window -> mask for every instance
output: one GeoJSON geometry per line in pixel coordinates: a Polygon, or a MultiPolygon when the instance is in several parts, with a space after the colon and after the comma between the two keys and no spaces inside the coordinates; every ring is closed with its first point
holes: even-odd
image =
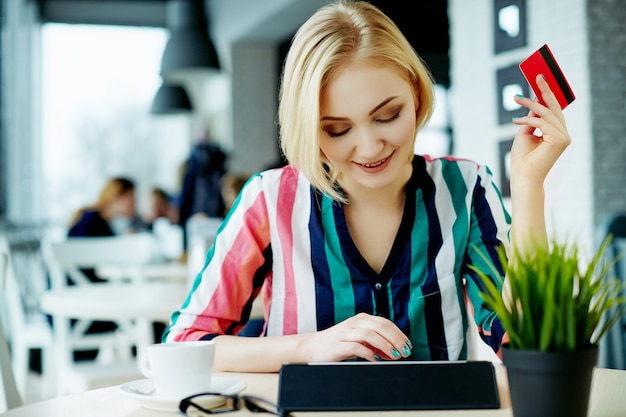
{"type": "Polygon", "coordinates": [[[415,145],[415,153],[434,157],[438,157],[452,154],[453,148],[453,140],[449,117],[448,106],[448,91],[445,86],[438,84],[435,87],[435,106],[433,114],[428,124],[421,129],[418,133],[415,145]]]}
{"type": "Polygon", "coordinates": [[[178,193],[179,170],[190,149],[190,120],[188,115],[154,116],[149,113],[151,102],[161,82],[159,74],[160,61],[167,37],[166,29],[113,26],[50,24],[42,26],[42,153],[46,210],[51,221],[66,223],[75,210],[95,201],[105,181],[111,176],[124,175],[132,178],[137,186],[138,206],[140,210],[150,187],[159,186],[173,193],[178,193]]]}

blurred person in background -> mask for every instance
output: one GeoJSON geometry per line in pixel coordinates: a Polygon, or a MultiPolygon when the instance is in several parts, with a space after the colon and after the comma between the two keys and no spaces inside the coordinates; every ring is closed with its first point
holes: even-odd
{"type": "Polygon", "coordinates": [[[226,172],[221,179],[221,192],[225,207],[224,216],[228,213],[246,182],[250,178],[251,174],[247,173],[226,172]]]}
{"type": "MultiPolygon", "coordinates": [[[[105,183],[95,204],[81,208],[72,217],[68,232],[68,237],[107,237],[129,233],[136,231],[132,226],[137,216],[135,200],[135,185],[133,181],[125,177],[113,177],[105,183]]],[[[97,276],[92,269],[83,269],[84,274],[93,282],[101,282],[105,280],[97,276]]]]}
{"type": "MultiPolygon", "coordinates": [[[[124,177],[115,177],[108,180],[102,189],[96,202],[92,205],[79,209],[72,217],[67,237],[108,237],[132,232],[131,225],[136,217],[135,184],[131,179],[124,177]]],[[[93,321],[86,331],[87,334],[109,332],[117,330],[117,324],[109,321],[93,321]]],[[[85,351],[74,351],[74,360],[91,360],[96,358],[98,350],[89,350],[85,351]]],[[[96,275],[94,269],[90,268],[81,270],[91,282],[102,282],[107,280],[96,275]]],[[[68,284],[74,284],[68,275],[68,284]]]]}
{"type": "Polygon", "coordinates": [[[178,209],[171,196],[163,189],[159,187],[153,187],[150,192],[147,213],[144,220],[146,225],[149,230],[153,229],[154,222],[158,219],[163,218],[168,220],[170,224],[178,224],[178,209]]]}
{"type": "Polygon", "coordinates": [[[97,201],[92,205],[79,209],[72,217],[67,237],[93,237],[112,236],[132,232],[131,226],[136,216],[136,207],[135,184],[131,179],[124,177],[114,177],[107,181],[101,191],[97,201]]]}
{"type": "Polygon", "coordinates": [[[186,251],[187,237],[187,222],[193,215],[200,215],[210,217],[222,217],[224,213],[224,203],[221,191],[221,179],[225,172],[226,155],[219,146],[211,143],[205,138],[194,145],[186,162],[185,160],[179,202],[179,218],[178,223],[184,232],[183,240],[186,251]]]}

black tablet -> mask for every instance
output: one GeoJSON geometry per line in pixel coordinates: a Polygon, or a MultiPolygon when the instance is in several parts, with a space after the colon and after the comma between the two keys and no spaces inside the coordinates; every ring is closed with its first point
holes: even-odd
{"type": "Polygon", "coordinates": [[[355,362],[288,364],[283,365],[280,371],[278,402],[279,409],[285,412],[298,411],[354,411],[377,410],[426,410],[449,409],[499,409],[500,404],[494,368],[492,362],[482,361],[427,362],[415,361],[395,361],[393,362],[355,362]]]}

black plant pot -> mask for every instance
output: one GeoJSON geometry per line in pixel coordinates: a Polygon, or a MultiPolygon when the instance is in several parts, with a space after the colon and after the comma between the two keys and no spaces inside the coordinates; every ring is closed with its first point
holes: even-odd
{"type": "Polygon", "coordinates": [[[514,417],[586,417],[587,415],[593,370],[597,362],[598,354],[598,348],[588,350],[569,352],[546,352],[509,349],[505,347],[503,351],[503,362],[507,370],[512,407],[514,417]]]}

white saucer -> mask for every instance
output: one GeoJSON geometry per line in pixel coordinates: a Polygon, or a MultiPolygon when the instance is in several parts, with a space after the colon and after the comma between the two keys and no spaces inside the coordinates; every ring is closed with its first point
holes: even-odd
{"type": "MultiPolygon", "coordinates": [[[[178,411],[178,407],[180,399],[165,398],[156,396],[154,392],[154,385],[152,379],[142,379],[125,383],[120,386],[122,393],[139,401],[142,407],[153,410],[162,411],[178,411]]],[[[245,382],[237,379],[217,376],[212,376],[211,391],[229,395],[237,394],[243,390],[246,386],[245,382]]],[[[224,402],[218,397],[215,397],[215,404],[202,402],[208,407],[215,407],[220,405],[224,402]]]]}

